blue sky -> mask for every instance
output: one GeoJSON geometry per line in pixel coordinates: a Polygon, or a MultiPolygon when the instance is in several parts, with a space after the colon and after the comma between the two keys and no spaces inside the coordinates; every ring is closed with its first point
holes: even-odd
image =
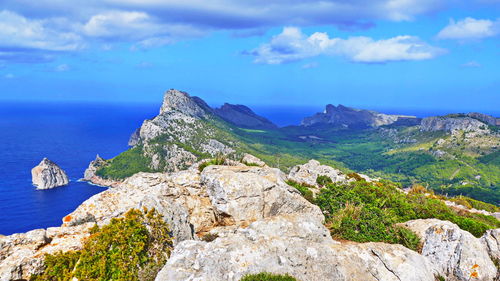
{"type": "Polygon", "coordinates": [[[327,1],[267,0],[232,1],[226,0],[91,0],[87,1],[57,0],[3,0],[0,5],[0,101],[47,101],[124,102],[158,103],[166,89],[177,88],[201,97],[214,106],[226,102],[253,105],[292,105],[319,106],[329,103],[368,108],[399,108],[432,110],[500,112],[500,0],[331,0],[327,1]]]}

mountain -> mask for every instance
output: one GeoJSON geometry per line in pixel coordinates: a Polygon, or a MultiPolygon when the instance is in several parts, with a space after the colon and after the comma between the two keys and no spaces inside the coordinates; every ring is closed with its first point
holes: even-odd
{"type": "Polygon", "coordinates": [[[225,120],[237,126],[253,129],[275,129],[278,127],[267,119],[256,114],[249,108],[243,105],[234,105],[226,103],[219,108],[215,108],[214,111],[215,114],[225,120]]]}
{"type": "Polygon", "coordinates": [[[201,160],[222,156],[237,161],[246,153],[257,156],[266,163],[286,171],[292,167],[313,158],[338,168],[347,174],[354,171],[373,177],[395,181],[407,187],[417,183],[443,194],[462,195],[500,205],[500,171],[499,156],[500,138],[499,127],[489,124],[497,121],[494,117],[475,113],[430,117],[423,120],[410,116],[381,114],[374,111],[354,109],[343,106],[327,106],[325,112],[306,119],[302,125],[276,128],[244,106],[226,105],[218,109],[211,108],[201,99],[173,89],[166,92],[159,115],[149,120],[145,120],[142,125],[132,136],[130,142],[132,148],[107,161],[94,172],[98,176],[91,179],[97,184],[119,181],[138,172],[170,172],[182,170],[201,160]],[[252,126],[260,125],[259,130],[247,130],[252,126]],[[230,112],[226,116],[220,112],[230,112]]]}
{"type": "Polygon", "coordinates": [[[358,109],[348,107],[341,105],[335,106],[331,104],[328,104],[323,113],[317,113],[310,117],[304,118],[301,123],[302,126],[311,126],[326,125],[335,127],[354,128],[366,128],[383,126],[392,124],[403,119],[406,124],[410,123],[416,126],[419,122],[421,120],[413,116],[395,115],[390,115],[368,110],[358,109]]]}

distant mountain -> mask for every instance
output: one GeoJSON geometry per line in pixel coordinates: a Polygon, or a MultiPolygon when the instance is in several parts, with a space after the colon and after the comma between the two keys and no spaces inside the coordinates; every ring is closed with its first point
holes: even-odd
{"type": "Polygon", "coordinates": [[[246,106],[242,105],[235,105],[226,103],[219,108],[214,108],[214,113],[226,121],[238,126],[247,128],[256,129],[274,129],[278,127],[267,119],[254,113],[251,109],[246,106]]]}
{"type": "Polygon", "coordinates": [[[307,127],[311,126],[326,125],[334,127],[355,128],[367,128],[393,124],[400,121],[406,125],[417,125],[420,123],[420,119],[414,116],[396,115],[383,114],[375,111],[351,108],[341,105],[336,106],[329,104],[325,107],[325,111],[321,113],[317,113],[311,117],[307,117],[302,120],[301,125],[307,127]]]}
{"type": "Polygon", "coordinates": [[[500,119],[489,115],[478,113],[473,113],[463,114],[459,113],[457,114],[450,114],[443,116],[437,116],[424,118],[421,123],[421,129],[424,131],[444,131],[452,133],[459,131],[483,133],[487,134],[491,131],[489,127],[495,127],[500,125],[500,119]]]}

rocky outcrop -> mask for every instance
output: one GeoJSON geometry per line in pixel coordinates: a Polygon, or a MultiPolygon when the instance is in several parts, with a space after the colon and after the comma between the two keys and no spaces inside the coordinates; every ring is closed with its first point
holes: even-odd
{"type": "Polygon", "coordinates": [[[500,262],[500,229],[490,229],[492,230],[487,230],[485,234],[480,239],[483,244],[487,250],[490,257],[494,260],[496,260],[497,263],[500,262]]]}
{"type": "Polygon", "coordinates": [[[483,133],[488,133],[489,131],[485,123],[473,118],[459,115],[449,115],[451,116],[446,116],[430,117],[424,118],[421,123],[421,131],[443,131],[451,133],[458,131],[472,132],[483,133]]]}
{"type": "Polygon", "coordinates": [[[321,165],[319,161],[315,160],[311,160],[306,163],[302,165],[293,166],[288,175],[288,179],[298,183],[305,184],[311,186],[318,186],[316,181],[318,176],[326,176],[330,178],[334,183],[347,183],[348,179],[346,175],[341,171],[325,165],[321,165]]]}
{"type": "Polygon", "coordinates": [[[467,116],[477,119],[483,122],[493,126],[500,126],[500,118],[498,118],[488,115],[480,113],[474,112],[470,112],[472,113],[468,113],[467,116]]]}
{"type": "Polygon", "coordinates": [[[213,207],[218,217],[228,220],[235,224],[240,225],[247,222],[282,214],[299,213],[306,213],[310,216],[314,217],[321,222],[324,218],[319,208],[305,200],[296,189],[289,186],[285,183],[286,177],[280,170],[273,168],[248,167],[246,166],[209,166],[203,170],[201,177],[201,182],[205,186],[213,207]]]}
{"type": "Polygon", "coordinates": [[[92,179],[96,177],[96,171],[101,167],[106,164],[106,161],[98,155],[97,154],[95,160],[91,161],[87,169],[85,170],[83,180],[88,181],[92,181],[92,179]]]}
{"type": "Polygon", "coordinates": [[[39,189],[50,189],[56,187],[67,185],[69,182],[68,178],[66,174],[57,164],[46,158],[44,158],[39,164],[31,170],[32,178],[32,183],[39,189]]]}
{"type": "Polygon", "coordinates": [[[437,269],[440,275],[448,278],[445,280],[457,280],[461,281],[476,280],[483,280],[481,281],[493,280],[497,275],[497,269],[491,260],[487,250],[481,241],[468,232],[460,229],[457,225],[447,221],[443,221],[435,219],[421,219],[407,222],[401,225],[413,231],[421,238],[422,246],[421,254],[429,260],[437,269]],[[472,279],[473,272],[477,272],[477,277],[472,279]]]}
{"type": "Polygon", "coordinates": [[[246,274],[269,272],[280,274],[289,274],[302,281],[323,280],[356,280],[373,281],[378,280],[391,281],[434,280],[433,268],[424,257],[399,245],[393,245],[381,243],[340,243],[332,240],[327,229],[313,216],[306,214],[284,214],[256,221],[245,228],[240,228],[208,243],[201,241],[183,241],[176,247],[166,265],[157,276],[156,281],[195,280],[213,281],[218,280],[238,280],[246,274]]]}
{"type": "Polygon", "coordinates": [[[21,280],[28,280],[32,274],[40,273],[43,269],[43,260],[45,254],[53,254],[62,251],[78,250],[82,248],[82,243],[85,238],[89,236],[89,229],[93,226],[92,222],[74,227],[52,227],[45,229],[40,229],[34,230],[24,233],[15,234],[8,236],[0,237],[0,281],[21,280]]]}
{"type": "Polygon", "coordinates": [[[335,127],[356,128],[361,128],[380,127],[378,126],[393,124],[401,118],[405,118],[400,122],[410,122],[409,119],[417,119],[413,116],[395,115],[391,115],[380,113],[379,112],[352,108],[341,105],[335,106],[330,104],[326,106],[325,111],[303,119],[300,126],[326,125],[335,127]]]}
{"type": "Polygon", "coordinates": [[[243,164],[251,166],[257,166],[262,167],[266,166],[266,163],[260,159],[250,154],[246,153],[243,157],[241,161],[243,164]]]}
{"type": "Polygon", "coordinates": [[[198,98],[192,98],[185,92],[179,91],[174,89],[170,89],[164,96],[163,104],[160,109],[160,115],[165,113],[174,112],[179,112],[185,115],[201,118],[206,116],[210,108],[205,102],[198,98]]]}
{"type": "Polygon", "coordinates": [[[214,113],[223,119],[237,126],[246,128],[257,129],[275,129],[278,127],[267,119],[254,113],[251,109],[243,105],[234,105],[226,103],[219,108],[214,108],[214,113]]]}

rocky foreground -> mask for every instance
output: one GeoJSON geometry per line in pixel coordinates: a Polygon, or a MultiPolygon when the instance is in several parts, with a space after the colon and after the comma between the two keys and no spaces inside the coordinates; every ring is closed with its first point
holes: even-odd
{"type": "Polygon", "coordinates": [[[361,243],[333,240],[323,223],[325,219],[320,209],[303,198],[297,190],[285,183],[289,179],[315,184],[314,180],[319,175],[325,175],[340,183],[348,180],[341,172],[313,161],[293,168],[289,176],[277,169],[271,168],[255,157],[246,156],[246,162],[252,162],[251,166],[232,161],[222,165],[211,165],[199,172],[198,163],[186,170],[172,173],[139,173],[82,203],[77,209],[63,218],[63,224],[59,227],[35,230],[0,238],[0,280],[23,280],[43,270],[43,254],[80,249],[88,234],[89,228],[95,224],[102,225],[109,223],[112,218],[121,216],[131,208],[155,208],[170,225],[174,238],[174,249],[168,261],[158,274],[155,280],[238,280],[246,274],[264,272],[287,273],[302,281],[313,280],[395,280],[400,281],[425,280],[434,281],[438,275],[450,280],[496,280],[498,271],[492,259],[500,259],[500,229],[490,230],[482,238],[477,238],[452,223],[435,219],[415,220],[402,224],[421,237],[422,248],[419,253],[396,244],[378,243],[361,243]]]}

